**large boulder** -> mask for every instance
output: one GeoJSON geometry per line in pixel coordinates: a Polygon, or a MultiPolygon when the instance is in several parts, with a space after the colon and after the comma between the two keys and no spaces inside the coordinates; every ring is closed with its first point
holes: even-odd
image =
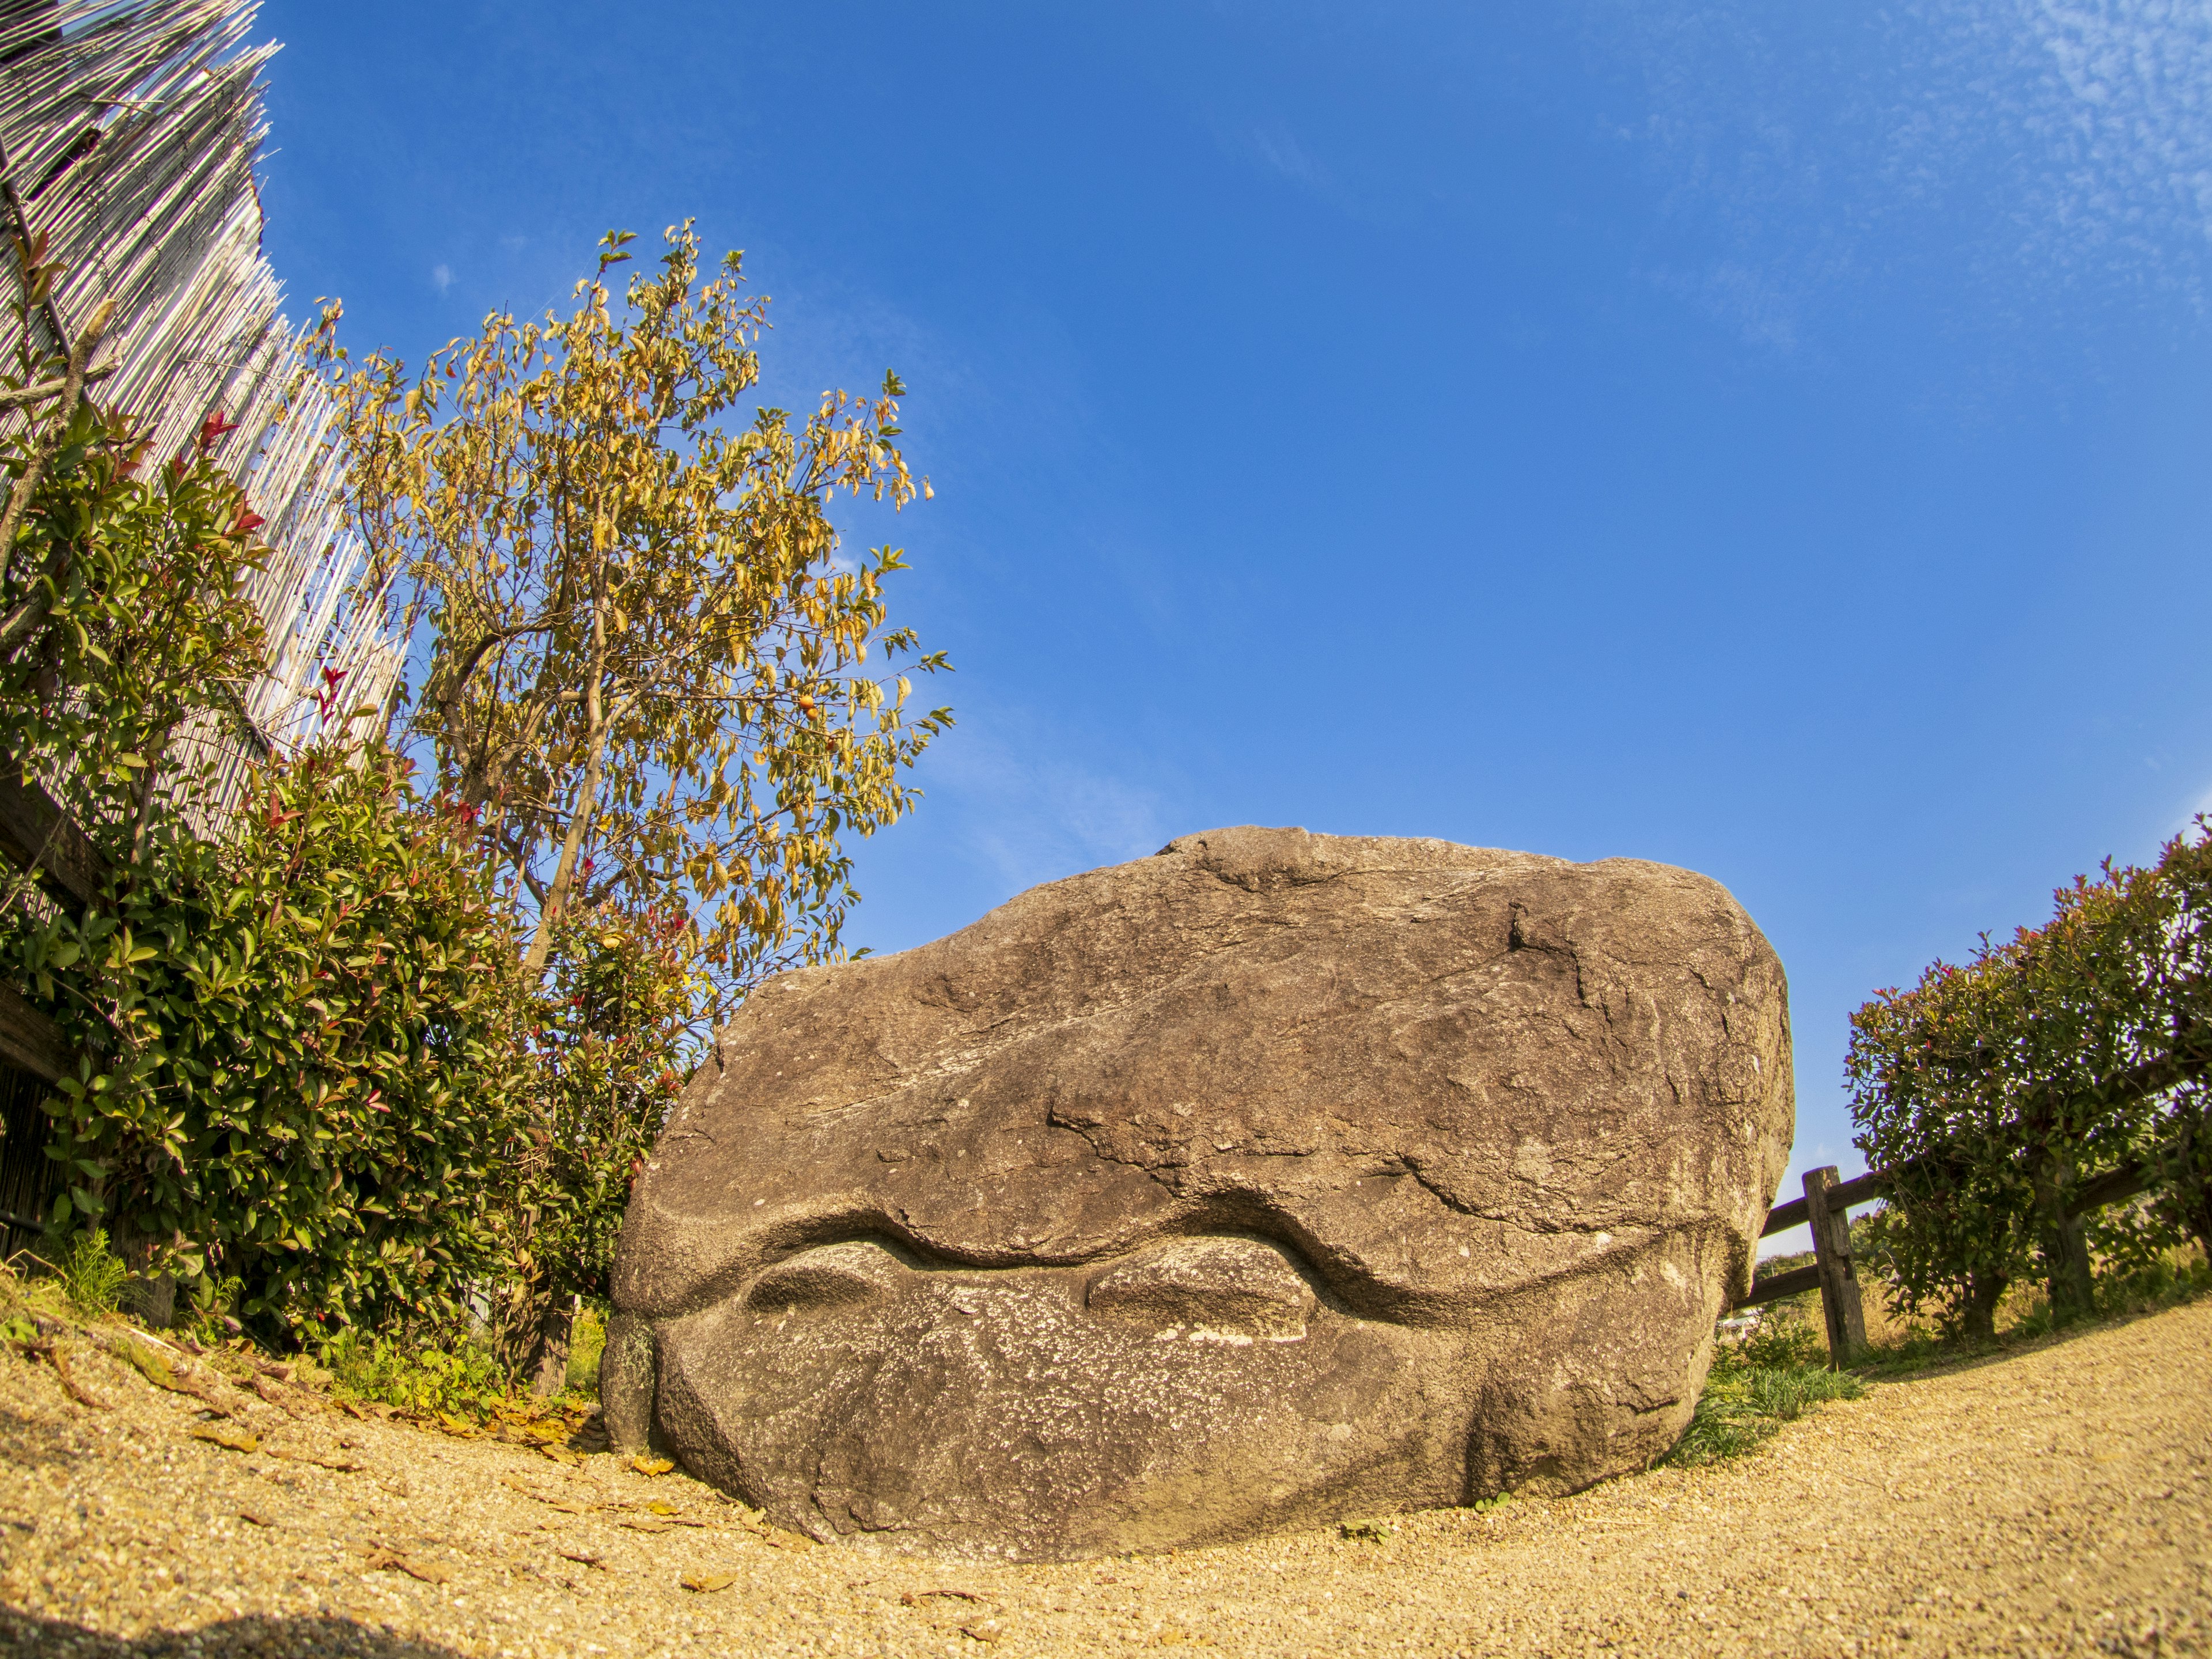
{"type": "Polygon", "coordinates": [[[1685,1427],[1710,1359],[1715,1318],[1742,1288],[1793,1133],[1790,1052],[1783,970],[1760,932],[1721,886],[1689,872],[1624,859],[1587,864],[1441,843],[1245,828],[1184,837],[1154,857],[1033,889],[949,939],[896,956],[792,973],[755,991],[689,1088],[636,1184],[620,1247],[602,1394],[617,1444],[659,1444],[694,1473],[804,1532],[909,1551],[1042,1560],[1200,1543],[1516,1491],[1558,1493],[1650,1464],[1685,1427]]]}

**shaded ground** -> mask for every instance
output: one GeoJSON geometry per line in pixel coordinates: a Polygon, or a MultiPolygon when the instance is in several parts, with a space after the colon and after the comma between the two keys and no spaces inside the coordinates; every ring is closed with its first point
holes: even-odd
{"type": "Polygon", "coordinates": [[[1197,1644],[1238,1653],[2027,1654],[2212,1652],[2212,1301],[1957,1370],[1887,1384],[1789,1426],[1754,1457],[1699,1471],[1662,1470],[1562,1500],[1409,1517],[1377,1542],[1314,1534],[1169,1556],[1026,1569],[908,1562],[782,1535],[678,1474],[648,1478],[605,1455],[565,1462],[538,1450],[349,1419],[276,1391],[290,1408],[222,1394],[234,1416],[209,1419],[194,1397],[159,1391],[105,1353],[71,1349],[70,1376],[112,1410],[74,1402],[49,1364],[0,1361],[0,1651],[36,1655],[861,1653],[1086,1653],[1197,1644]],[[233,1451],[191,1433],[250,1429],[261,1448],[233,1451]]]}

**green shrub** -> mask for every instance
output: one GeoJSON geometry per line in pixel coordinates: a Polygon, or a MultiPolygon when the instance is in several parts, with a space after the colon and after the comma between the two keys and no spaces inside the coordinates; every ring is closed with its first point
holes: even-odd
{"type": "Polygon", "coordinates": [[[52,1150],[72,1176],[55,1217],[82,1216],[158,1243],[161,1261],[190,1279],[211,1273],[238,1281],[234,1311],[267,1339],[293,1339],[346,1323],[456,1315],[464,1287],[498,1269],[495,1171],[507,1157],[520,1084],[514,960],[465,824],[415,796],[392,757],[317,751],[268,775],[222,843],[175,838],[87,919],[10,917],[0,936],[88,1058],[52,1100],[52,1150]]]}
{"type": "Polygon", "coordinates": [[[433,1336],[407,1340],[347,1329],[323,1346],[319,1362],[331,1372],[335,1390],[344,1397],[383,1404],[400,1412],[423,1417],[447,1415],[481,1424],[510,1397],[510,1375],[486,1344],[468,1338],[449,1340],[433,1336]]]}
{"type": "Polygon", "coordinates": [[[1871,1165],[1898,1170],[1878,1232],[1896,1306],[1908,1316],[1931,1310],[1950,1331],[1990,1339],[1996,1306],[2010,1285],[2034,1274],[2058,1323],[2096,1310],[2098,1272],[2134,1273],[2186,1238],[2212,1247],[2212,841],[2201,817],[2195,834],[2170,840],[2151,868],[2112,866],[2058,890],[2050,921],[1982,948],[1964,965],[1934,963],[1912,988],[1882,990],[1854,1014],[1847,1064],[1858,1144],[1871,1165]],[[2147,1170],[2149,1194],[2137,1205],[2083,1210],[2081,1189],[2103,1176],[2147,1170]]]}

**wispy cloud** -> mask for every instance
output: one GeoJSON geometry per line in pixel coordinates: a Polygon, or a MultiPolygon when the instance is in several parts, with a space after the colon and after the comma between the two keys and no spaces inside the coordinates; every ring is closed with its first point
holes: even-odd
{"type": "Polygon", "coordinates": [[[2212,0],[1911,0],[1900,8],[1784,10],[1737,0],[1593,0],[1591,37],[1607,53],[1632,60],[1644,91],[1643,116],[1617,128],[1649,149],[1663,176],[1668,210],[1711,251],[1711,267],[1695,279],[1668,279],[1721,315],[1739,319],[1747,338],[1785,350],[1802,342],[1806,311],[1789,320],[1778,295],[1814,295],[1831,305],[1866,283],[1957,277],[1977,316],[2031,324],[2082,288],[2122,289],[2175,296],[2200,312],[2212,301],[2212,0]]]}
{"type": "Polygon", "coordinates": [[[1068,737],[1025,718],[994,718],[986,710],[973,715],[932,754],[932,809],[957,817],[963,850],[988,870],[1004,895],[1104,865],[1126,861],[1155,853],[1174,833],[1200,826],[1164,827],[1159,793],[1070,754],[1068,737]]]}
{"type": "Polygon", "coordinates": [[[1278,121],[1255,127],[1248,134],[1249,152],[1265,166],[1292,183],[1316,191],[1327,190],[1332,182],[1327,172],[1304,149],[1287,127],[1278,121]]]}
{"type": "Polygon", "coordinates": [[[442,263],[434,266],[429,275],[432,284],[441,296],[453,285],[454,276],[449,266],[442,263]]]}
{"type": "Polygon", "coordinates": [[[1719,324],[1752,346],[1786,355],[1798,346],[1798,312],[1802,301],[1781,290],[1773,274],[1735,260],[1722,260],[1703,270],[1686,273],[1657,272],[1661,284],[1685,295],[1719,324]]]}
{"type": "Polygon", "coordinates": [[[2207,788],[2197,797],[2193,803],[2185,808],[2167,830],[2167,835],[2185,835],[2195,836],[2199,834],[2198,823],[2199,818],[2212,818],[2212,788],[2207,788]]]}

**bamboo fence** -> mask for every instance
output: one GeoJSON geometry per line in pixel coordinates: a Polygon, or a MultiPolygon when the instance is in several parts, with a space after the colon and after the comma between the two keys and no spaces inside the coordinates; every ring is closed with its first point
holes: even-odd
{"type": "Polygon", "coordinates": [[[0,233],[47,235],[48,256],[66,266],[42,325],[64,345],[70,324],[112,296],[118,307],[96,362],[116,366],[100,395],[155,437],[154,455],[177,453],[218,409],[238,425],[216,447],[216,458],[245,481],[274,555],[248,584],[270,641],[266,672],[245,696],[246,732],[203,730],[196,740],[216,749],[211,792],[194,816],[220,819],[234,805],[256,758],[295,748],[319,729],[313,696],[325,668],[346,672],[344,706],[383,702],[398,676],[401,658],[375,617],[347,615],[345,595],[362,563],[362,549],[346,526],[336,462],[327,447],[335,410],[311,381],[288,409],[301,340],[282,313],[283,291],[260,247],[264,219],[253,168],[267,131],[260,73],[277,47],[248,44],[257,0],[0,0],[0,233]]]}

